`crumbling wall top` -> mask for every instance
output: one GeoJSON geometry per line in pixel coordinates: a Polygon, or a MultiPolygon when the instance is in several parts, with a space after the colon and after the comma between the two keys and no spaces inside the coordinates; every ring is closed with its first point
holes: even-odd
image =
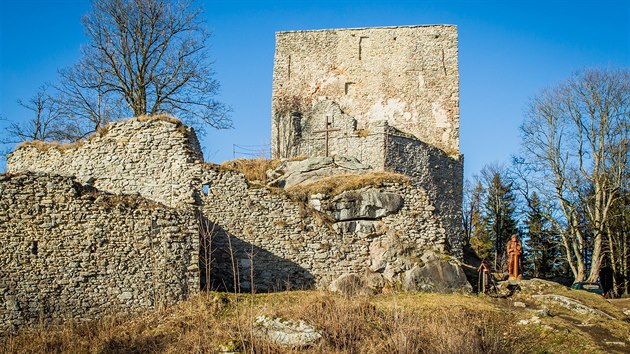
{"type": "Polygon", "coordinates": [[[7,157],[7,171],[11,173],[22,172],[44,172],[77,177],[78,181],[92,185],[100,190],[124,194],[139,194],[149,199],[171,206],[195,204],[198,187],[196,181],[198,170],[196,166],[204,160],[194,129],[185,126],[177,119],[165,116],[152,117],[138,117],[112,123],[87,140],[69,144],[61,144],[38,142],[28,142],[23,144],[7,157]]]}

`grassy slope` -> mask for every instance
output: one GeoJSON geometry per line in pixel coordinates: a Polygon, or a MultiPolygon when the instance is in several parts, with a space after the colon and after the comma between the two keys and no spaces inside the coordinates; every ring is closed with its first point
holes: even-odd
{"type": "Polygon", "coordinates": [[[524,291],[516,297],[527,304],[527,308],[517,308],[512,305],[513,299],[497,299],[472,295],[411,294],[388,294],[349,299],[325,292],[309,291],[251,295],[238,295],[215,293],[204,293],[178,305],[133,316],[119,316],[83,324],[68,324],[60,327],[42,328],[0,339],[0,345],[6,352],[84,352],[103,353],[166,352],[170,353],[217,352],[220,345],[241,347],[245,352],[292,352],[251,335],[254,317],[263,314],[293,319],[302,319],[322,330],[323,338],[315,346],[298,352],[325,353],[498,353],[543,352],[589,353],[600,352],[622,352],[630,350],[630,325],[620,310],[601,299],[588,293],[566,290],[565,294],[613,315],[618,320],[606,320],[597,316],[578,315],[562,308],[550,306],[552,316],[541,317],[541,324],[518,325],[520,319],[530,319],[541,306],[524,291]],[[626,342],[625,347],[605,342],[626,342]]]}

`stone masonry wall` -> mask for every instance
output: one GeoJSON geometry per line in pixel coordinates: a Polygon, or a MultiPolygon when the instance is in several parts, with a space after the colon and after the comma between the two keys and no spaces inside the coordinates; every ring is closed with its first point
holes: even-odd
{"type": "Polygon", "coordinates": [[[71,319],[97,318],[105,314],[117,311],[135,311],[181,301],[199,290],[198,251],[198,231],[195,213],[173,210],[137,196],[116,196],[97,191],[69,177],[40,174],[0,175],[0,332],[26,324],[49,320],[56,322],[71,319]]]}
{"type": "MultiPolygon", "coordinates": [[[[208,233],[214,235],[211,239],[212,273],[208,282],[212,288],[233,289],[236,278],[242,290],[250,290],[253,284],[257,291],[267,291],[287,289],[322,288],[341,275],[349,273],[362,274],[371,273],[382,279],[396,281],[404,271],[411,269],[416,258],[428,249],[443,253],[446,247],[446,236],[423,190],[409,185],[394,184],[378,189],[378,193],[389,193],[402,196],[403,206],[397,213],[381,217],[348,219],[341,221],[327,219],[324,213],[317,213],[316,208],[324,211],[333,209],[341,201],[325,196],[312,196],[309,203],[295,202],[285,195],[263,188],[249,187],[242,174],[231,172],[219,172],[209,168],[204,171],[203,183],[208,186],[208,195],[203,197],[204,201],[203,213],[208,220],[208,233]],[[239,273],[234,277],[233,268],[239,273]]],[[[358,193],[370,193],[369,188],[358,193]]]]}
{"type": "MultiPolygon", "coordinates": [[[[284,192],[248,183],[242,174],[204,164],[195,132],[169,117],[135,118],[111,124],[108,129],[82,143],[67,145],[32,143],[22,145],[8,157],[8,174],[0,177],[0,313],[0,330],[43,319],[94,318],[110,311],[143,309],[183,299],[202,288],[270,291],[286,289],[323,288],[344,274],[363,274],[376,283],[397,283],[421,263],[422,255],[429,251],[461,257],[460,241],[462,166],[460,155],[451,156],[439,149],[389,126],[386,121],[371,121],[368,133],[354,127],[353,118],[340,111],[335,124],[355,133],[330,142],[335,153],[357,157],[379,171],[390,170],[411,176],[410,183],[396,182],[333,195],[315,194],[304,200],[293,200],[284,192]]],[[[327,102],[320,113],[335,104],[327,102]]],[[[312,149],[322,149],[315,141],[312,149]]]]}
{"type": "Polygon", "coordinates": [[[334,101],[344,113],[357,120],[357,129],[364,129],[371,122],[384,120],[397,129],[415,136],[426,143],[452,154],[459,152],[459,88],[457,27],[450,25],[428,25],[424,26],[413,26],[278,32],[276,36],[276,47],[273,78],[272,135],[272,153],[277,156],[279,141],[287,127],[281,123],[292,112],[300,112],[305,118],[321,101],[334,101]]]}
{"type": "MultiPolygon", "coordinates": [[[[329,140],[329,146],[330,154],[337,154],[348,157],[353,157],[377,170],[391,171],[410,176],[414,184],[426,190],[430,201],[437,209],[436,214],[445,229],[452,255],[458,258],[462,256],[461,239],[462,235],[461,224],[461,208],[463,188],[463,158],[460,154],[452,155],[446,154],[443,150],[422,142],[410,134],[406,134],[391,126],[385,121],[371,122],[364,131],[364,135],[346,134],[342,131],[331,133],[329,140]]],[[[324,145],[322,136],[316,138],[304,139],[298,144],[290,156],[323,156],[324,145]]],[[[335,122],[344,121],[338,117],[335,122]]],[[[338,126],[344,126],[341,122],[338,126]]]]}
{"type": "Polygon", "coordinates": [[[463,155],[450,156],[446,154],[441,150],[417,140],[413,137],[405,135],[393,128],[389,128],[386,135],[385,169],[410,176],[414,184],[426,191],[429,199],[436,208],[435,212],[446,232],[449,248],[448,253],[461,260],[463,256],[462,239],[463,234],[462,225],[463,171],[463,155]]]}
{"type": "Polygon", "coordinates": [[[77,177],[80,182],[90,184],[98,189],[115,193],[138,194],[170,206],[193,204],[197,202],[198,179],[198,168],[194,167],[203,160],[199,143],[193,131],[172,118],[157,117],[148,119],[134,118],[110,124],[106,130],[83,143],[64,145],[37,143],[23,144],[7,157],[7,171],[11,173],[28,171],[51,173],[77,177]]]}

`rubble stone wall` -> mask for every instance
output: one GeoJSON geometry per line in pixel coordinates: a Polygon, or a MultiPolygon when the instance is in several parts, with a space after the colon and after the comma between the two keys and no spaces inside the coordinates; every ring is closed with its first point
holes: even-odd
{"type": "Polygon", "coordinates": [[[117,196],[97,191],[65,176],[26,173],[14,175],[0,175],[0,333],[23,325],[50,321],[59,322],[69,319],[79,320],[99,317],[108,313],[134,311],[156,307],[180,301],[199,291],[198,244],[198,229],[194,212],[172,209],[137,196],[117,196]]]}
{"type": "Polygon", "coordinates": [[[154,118],[146,119],[132,118],[120,122],[112,123],[105,129],[96,134],[87,141],[73,144],[59,145],[39,142],[23,144],[7,157],[7,171],[11,173],[28,171],[50,173],[77,177],[78,181],[90,184],[100,190],[125,194],[139,194],[147,198],[172,206],[196,203],[197,179],[198,169],[194,166],[203,159],[197,138],[191,128],[187,128],[174,119],[154,118]]]}
{"type": "MultiPolygon", "coordinates": [[[[423,255],[429,251],[461,257],[460,237],[462,172],[462,160],[389,126],[386,121],[371,122],[369,132],[349,137],[344,151],[331,140],[334,152],[368,162],[376,171],[390,170],[410,176],[410,182],[390,182],[334,195],[316,194],[298,198],[282,190],[250,184],[242,174],[202,163],[203,159],[194,131],[171,119],[161,118],[135,118],[115,123],[86,142],[68,145],[32,143],[22,145],[8,157],[8,174],[0,177],[0,310],[0,330],[44,320],[97,318],[108,312],[138,310],[182,300],[201,288],[267,291],[290,289],[324,288],[344,274],[366,274],[376,288],[386,283],[399,283],[414,269],[422,265],[423,255]],[[361,142],[375,148],[375,153],[357,156],[361,142]]],[[[348,117],[340,113],[336,120],[357,131],[348,117]]],[[[350,160],[334,159],[344,165],[350,160]]]]}
{"type": "Polygon", "coordinates": [[[420,188],[426,190],[428,197],[436,208],[435,212],[446,232],[449,254],[461,260],[463,256],[463,248],[462,239],[463,235],[462,224],[463,172],[463,155],[449,156],[441,150],[390,128],[386,135],[385,169],[410,176],[414,184],[420,188]]]}
{"type": "Polygon", "coordinates": [[[207,220],[207,232],[212,236],[208,245],[213,256],[212,270],[208,283],[211,288],[234,289],[235,279],[240,290],[249,290],[254,285],[257,291],[269,291],[287,289],[323,288],[339,276],[349,273],[362,274],[372,273],[385,280],[397,282],[402,273],[410,269],[424,251],[431,250],[442,253],[446,247],[445,233],[424,191],[409,184],[392,183],[378,189],[370,188],[348,192],[363,196],[375,194],[397,195],[402,198],[401,210],[384,216],[372,215],[339,216],[343,203],[342,196],[315,195],[305,202],[295,201],[280,192],[249,186],[242,175],[234,172],[219,172],[209,168],[204,171],[203,183],[208,186],[208,194],[204,196],[203,213],[207,220]]]}

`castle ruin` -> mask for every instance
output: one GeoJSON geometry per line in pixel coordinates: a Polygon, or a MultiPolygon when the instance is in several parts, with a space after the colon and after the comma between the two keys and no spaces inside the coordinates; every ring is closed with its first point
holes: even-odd
{"type": "Polygon", "coordinates": [[[452,26],[417,26],[407,27],[278,33],[273,93],[273,125],[274,157],[287,159],[269,163],[268,181],[255,180],[228,164],[217,165],[205,163],[195,132],[169,116],[137,117],[110,124],[86,141],[63,145],[35,142],[23,144],[8,156],[7,174],[0,176],[0,320],[0,332],[37,321],[95,318],[114,311],[134,311],[181,301],[202,290],[257,291],[326,288],[345,275],[359,275],[366,286],[376,290],[398,284],[409,290],[443,290],[426,274],[438,255],[461,258],[461,209],[462,161],[458,148],[457,30],[452,26]],[[345,190],[315,189],[310,182],[332,183],[337,175],[342,179],[362,181],[345,190]]]}
{"type": "Polygon", "coordinates": [[[355,158],[377,170],[398,172],[412,177],[414,183],[426,190],[447,230],[452,254],[462,256],[460,240],[462,190],[463,186],[463,158],[459,150],[459,81],[457,27],[449,25],[411,26],[279,32],[276,36],[272,105],[272,156],[279,158],[306,156],[342,155],[355,158]]]}

